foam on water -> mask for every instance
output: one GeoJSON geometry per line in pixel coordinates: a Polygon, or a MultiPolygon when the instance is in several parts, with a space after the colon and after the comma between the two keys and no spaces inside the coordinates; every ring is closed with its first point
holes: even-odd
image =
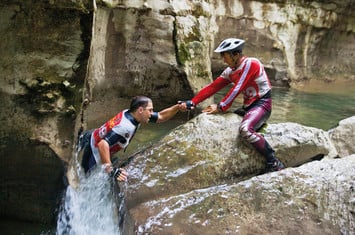
{"type": "Polygon", "coordinates": [[[102,168],[98,167],[88,176],[83,176],[79,171],[79,180],[80,182],[77,187],[68,186],[65,193],[58,217],[56,235],[81,235],[83,234],[88,235],[106,234],[111,235],[117,235],[121,234],[119,227],[119,220],[118,216],[117,202],[112,185],[112,182],[107,173],[102,168]]]}

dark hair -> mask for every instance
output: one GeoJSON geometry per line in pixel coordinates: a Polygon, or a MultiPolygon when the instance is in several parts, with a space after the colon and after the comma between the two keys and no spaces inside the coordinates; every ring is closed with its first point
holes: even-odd
{"type": "Polygon", "coordinates": [[[129,111],[132,112],[136,111],[139,107],[143,107],[143,108],[147,107],[149,102],[151,102],[153,101],[149,98],[145,96],[138,96],[134,97],[131,101],[131,102],[130,106],[129,111]]]}
{"type": "Polygon", "coordinates": [[[238,49],[239,50],[234,50],[229,53],[233,54],[231,55],[242,54],[242,50],[238,49]]]}
{"type": "Polygon", "coordinates": [[[222,56],[226,53],[228,53],[232,56],[236,55],[237,54],[243,55],[243,54],[242,50],[231,50],[233,51],[220,52],[221,57],[224,57],[222,56]]]}

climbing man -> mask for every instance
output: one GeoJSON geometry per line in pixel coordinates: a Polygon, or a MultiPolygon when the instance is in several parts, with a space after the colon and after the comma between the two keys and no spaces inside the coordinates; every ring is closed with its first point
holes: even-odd
{"type": "Polygon", "coordinates": [[[240,135],[244,138],[260,153],[266,158],[266,172],[274,171],[278,171],[285,168],[284,164],[276,157],[274,151],[262,135],[256,131],[267,121],[270,116],[272,108],[271,85],[268,77],[261,62],[255,58],[250,58],[243,55],[242,50],[246,41],[235,38],[229,38],[222,41],[214,51],[220,53],[221,57],[228,66],[215,80],[200,90],[191,100],[180,102],[185,109],[192,109],[201,102],[208,98],[232,82],[233,86],[221,101],[217,104],[212,104],[202,111],[210,114],[227,111],[231,106],[236,97],[243,92],[243,107],[234,112],[244,117],[239,128],[240,135]]]}
{"type": "Polygon", "coordinates": [[[118,151],[127,147],[142,122],[144,124],[149,122],[158,123],[166,121],[170,119],[180,110],[184,110],[181,104],[177,104],[158,112],[153,112],[153,103],[150,98],[143,96],[136,96],[131,101],[130,108],[120,112],[97,129],[85,131],[79,138],[79,148],[83,150],[83,155],[81,164],[86,174],[98,164],[102,164],[108,174],[120,181],[126,181],[128,174],[124,168],[117,168],[112,166],[111,156],[118,151]]]}

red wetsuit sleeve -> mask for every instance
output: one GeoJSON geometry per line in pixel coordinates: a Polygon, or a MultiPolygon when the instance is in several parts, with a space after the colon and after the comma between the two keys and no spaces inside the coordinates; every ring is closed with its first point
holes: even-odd
{"type": "Polygon", "coordinates": [[[203,88],[193,97],[191,101],[196,105],[208,98],[223,88],[230,83],[230,81],[221,77],[219,77],[214,80],[214,81],[203,88]]]}
{"type": "Polygon", "coordinates": [[[231,106],[236,97],[238,96],[241,90],[240,89],[236,90],[236,88],[237,84],[233,86],[219,104],[219,108],[224,112],[228,110],[231,106]]]}

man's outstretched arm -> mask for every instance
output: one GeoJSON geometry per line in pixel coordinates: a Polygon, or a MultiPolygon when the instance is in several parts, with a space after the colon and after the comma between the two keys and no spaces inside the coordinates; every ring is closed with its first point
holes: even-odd
{"type": "Polygon", "coordinates": [[[165,122],[166,121],[170,119],[176,115],[179,111],[179,110],[183,110],[183,108],[181,104],[176,104],[174,105],[162,110],[163,111],[158,112],[158,116],[157,123],[165,122]]]}

